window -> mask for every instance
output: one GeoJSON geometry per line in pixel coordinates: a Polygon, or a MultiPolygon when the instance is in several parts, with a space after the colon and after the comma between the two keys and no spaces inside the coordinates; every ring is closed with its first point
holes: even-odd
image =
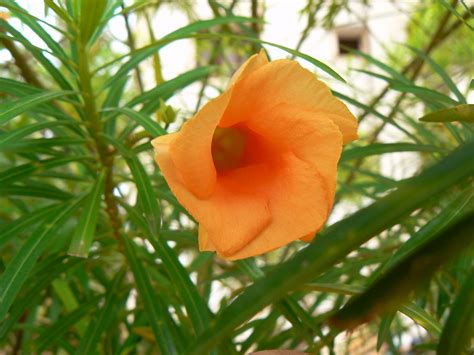
{"type": "Polygon", "coordinates": [[[360,50],[361,48],[361,39],[357,37],[351,37],[353,38],[340,36],[339,38],[338,36],[339,48],[339,54],[341,55],[345,55],[350,53],[350,49],[360,50]]]}
{"type": "Polygon", "coordinates": [[[349,54],[351,49],[362,51],[367,51],[367,30],[363,27],[345,27],[343,28],[336,29],[337,38],[339,55],[342,56],[349,54]]]}

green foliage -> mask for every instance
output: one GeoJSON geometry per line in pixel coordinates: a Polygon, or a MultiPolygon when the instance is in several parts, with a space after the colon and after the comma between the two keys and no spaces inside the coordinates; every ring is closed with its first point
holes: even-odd
{"type": "Polygon", "coordinates": [[[472,68],[472,46],[465,45],[472,36],[472,9],[465,2],[429,1],[413,8],[406,47],[388,48],[392,61],[355,50],[352,55],[365,62],[352,71],[386,86],[375,98],[364,97],[358,84],[338,74],[333,68],[298,49],[313,26],[332,27],[339,13],[351,9],[352,1],[307,1],[302,13],[309,20],[296,49],[260,39],[259,30],[266,20],[258,5],[251,14],[242,13],[241,1],[208,3],[213,18],[201,19],[187,2],[99,0],[45,0],[45,18],[36,18],[16,0],[0,0],[0,9],[9,15],[0,17],[0,51],[11,55],[11,62],[1,64],[0,93],[0,353],[159,354],[235,354],[270,349],[296,349],[312,353],[359,353],[354,340],[373,344],[367,351],[402,352],[401,337],[414,337],[413,329],[424,329],[411,345],[415,351],[435,350],[440,354],[472,353],[474,330],[473,270],[474,116],[468,87],[472,68]],[[225,261],[211,253],[198,253],[196,223],[173,195],[153,160],[152,138],[172,132],[194,111],[175,106],[180,91],[192,85],[201,84],[197,107],[207,98],[208,89],[222,90],[239,63],[260,47],[276,47],[284,53],[304,60],[339,85],[334,95],[346,102],[361,120],[360,139],[345,149],[341,157],[335,211],[344,215],[326,228],[306,248],[299,241],[269,254],[236,262],[225,261]],[[197,67],[164,81],[162,76],[163,48],[183,39],[197,44],[197,67]],[[158,17],[163,6],[170,6],[189,15],[190,23],[158,39],[149,25],[149,43],[138,25],[158,17]],[[419,163],[413,176],[398,180],[381,170],[383,159],[401,154],[416,156],[419,163]],[[115,49],[114,25],[127,22],[126,54],[115,49]],[[397,141],[386,141],[379,136],[386,129],[397,133],[397,141]]]}
{"type": "Polygon", "coordinates": [[[431,122],[446,122],[459,121],[474,122],[474,105],[465,104],[446,109],[437,111],[430,113],[426,115],[421,118],[422,121],[431,122]]]}

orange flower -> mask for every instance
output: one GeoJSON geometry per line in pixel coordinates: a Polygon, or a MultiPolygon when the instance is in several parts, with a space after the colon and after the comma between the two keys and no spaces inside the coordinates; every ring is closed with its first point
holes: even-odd
{"type": "Polygon", "coordinates": [[[156,159],[167,182],[179,201],[199,221],[199,247],[201,251],[216,251],[223,258],[235,260],[265,253],[299,239],[309,241],[323,226],[333,205],[336,185],[337,164],[343,144],[357,138],[357,121],[344,104],[333,96],[327,86],[295,61],[279,60],[269,62],[263,50],[259,54],[252,56],[235,74],[227,91],[209,102],[176,133],[158,137],[152,142],[156,152],[156,159]]]}

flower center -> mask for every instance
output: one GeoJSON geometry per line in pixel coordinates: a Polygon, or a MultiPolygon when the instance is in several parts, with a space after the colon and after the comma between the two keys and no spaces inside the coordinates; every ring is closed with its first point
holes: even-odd
{"type": "Polygon", "coordinates": [[[247,137],[245,133],[236,128],[225,128],[217,127],[215,130],[212,141],[211,150],[215,167],[218,172],[220,171],[234,169],[240,167],[244,156],[245,148],[247,137]]]}

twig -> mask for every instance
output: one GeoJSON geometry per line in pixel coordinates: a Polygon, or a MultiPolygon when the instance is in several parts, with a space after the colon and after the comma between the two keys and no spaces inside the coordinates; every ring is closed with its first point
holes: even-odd
{"type": "MultiPolygon", "coordinates": [[[[260,26],[258,22],[258,21],[260,17],[258,11],[258,0],[252,0],[251,3],[251,17],[257,21],[251,23],[251,28],[253,32],[255,37],[258,38],[260,37],[260,26]]],[[[261,46],[260,44],[256,42],[252,42],[252,48],[254,52],[255,53],[256,53],[260,50],[261,46]]]]}
{"type": "MultiPolygon", "coordinates": [[[[20,51],[12,40],[1,36],[0,41],[3,45],[10,53],[15,61],[15,65],[19,68],[21,76],[23,77],[26,82],[36,87],[40,88],[44,88],[44,85],[40,81],[36,75],[32,68],[28,63],[28,59],[20,51]]],[[[1,32],[4,32],[3,29],[0,29],[1,32]]]]}
{"type": "MultiPolygon", "coordinates": [[[[126,29],[127,33],[127,43],[131,51],[134,51],[136,48],[135,39],[129,23],[129,20],[127,12],[123,11],[125,10],[124,4],[122,4],[122,15],[124,19],[126,29]]],[[[141,94],[142,92],[143,94],[144,88],[143,82],[139,66],[136,66],[135,69],[137,81],[141,94]]]]}
{"type": "MultiPolygon", "coordinates": [[[[301,35],[295,48],[296,51],[299,51],[302,45],[307,38],[310,32],[315,25],[316,23],[315,17],[320,8],[322,4],[322,0],[320,0],[317,5],[315,5],[313,9],[309,8],[308,11],[307,18],[307,22],[305,27],[301,35]]],[[[294,59],[296,55],[292,55],[292,59],[294,59]]],[[[310,6],[310,4],[307,5],[310,6]]]]}
{"type": "MultiPolygon", "coordinates": [[[[446,27],[449,19],[452,13],[448,11],[443,17],[439,23],[437,28],[430,42],[424,50],[427,56],[446,39],[454,30],[458,28],[463,21],[459,20],[447,29],[446,27]]],[[[417,78],[424,64],[424,60],[417,55],[402,69],[401,73],[404,75],[411,72],[409,78],[412,82],[417,78]]],[[[403,92],[398,98],[387,118],[388,120],[392,120],[398,110],[400,105],[407,94],[403,92]]],[[[355,171],[363,164],[363,159],[357,159],[354,164],[354,170],[351,171],[343,184],[349,184],[355,179],[355,171]]],[[[387,123],[385,120],[373,133],[368,143],[370,144],[375,142],[387,123]]],[[[389,90],[390,86],[388,84],[381,93],[374,99],[370,102],[369,107],[374,107],[386,94],[389,90]]],[[[359,122],[363,120],[370,112],[367,109],[359,118],[359,122]]],[[[336,198],[335,204],[339,201],[336,198]]]]}

